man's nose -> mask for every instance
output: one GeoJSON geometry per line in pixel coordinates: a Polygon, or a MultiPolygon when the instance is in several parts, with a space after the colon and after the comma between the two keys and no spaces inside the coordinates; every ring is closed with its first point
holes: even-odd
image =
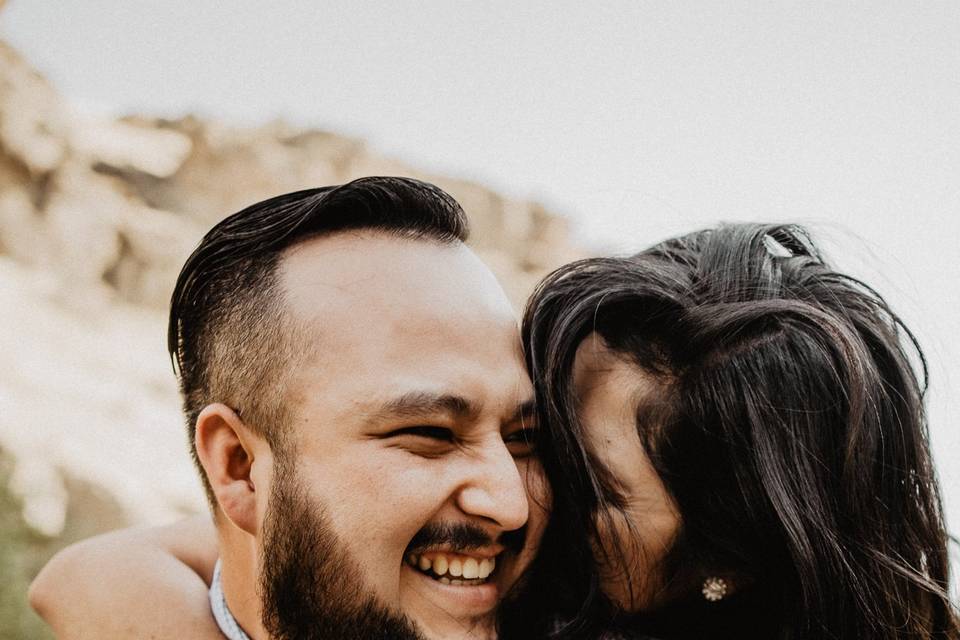
{"type": "Polygon", "coordinates": [[[526,524],[529,513],[528,495],[515,460],[507,448],[501,437],[497,434],[481,447],[477,447],[476,454],[469,463],[468,477],[458,494],[457,502],[460,509],[468,515],[477,516],[493,522],[506,531],[518,529],[526,524]]]}

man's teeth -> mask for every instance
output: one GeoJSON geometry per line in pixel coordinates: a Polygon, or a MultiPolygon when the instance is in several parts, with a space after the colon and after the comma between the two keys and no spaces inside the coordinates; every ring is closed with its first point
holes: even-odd
{"type": "Polygon", "coordinates": [[[449,554],[432,552],[420,555],[414,554],[408,554],[407,563],[445,584],[461,585],[484,580],[488,578],[495,568],[495,558],[478,558],[449,554]]]}

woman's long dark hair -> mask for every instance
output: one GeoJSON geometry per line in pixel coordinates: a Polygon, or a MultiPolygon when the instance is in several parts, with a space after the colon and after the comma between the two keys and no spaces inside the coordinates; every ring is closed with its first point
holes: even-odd
{"type": "Polygon", "coordinates": [[[509,604],[504,610],[504,630],[529,637],[597,638],[624,621],[602,592],[594,546],[602,520],[620,505],[615,481],[586,445],[571,374],[577,349],[586,336],[596,333],[613,349],[664,384],[657,424],[637,423],[641,441],[680,513],[682,526],[663,568],[673,577],[722,572],[736,576],[776,611],[774,637],[859,639],[958,638],[958,621],[948,597],[948,541],[928,441],[923,402],[927,365],[914,337],[873,288],[829,268],[801,227],[736,223],[666,241],[632,257],[589,259],[566,265],[544,279],[527,305],[523,329],[527,364],[537,389],[539,419],[546,432],[541,448],[543,463],[554,490],[553,517],[521,611],[509,604]]]}

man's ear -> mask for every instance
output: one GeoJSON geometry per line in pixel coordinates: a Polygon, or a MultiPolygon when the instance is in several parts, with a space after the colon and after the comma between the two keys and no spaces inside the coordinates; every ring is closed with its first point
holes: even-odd
{"type": "Polygon", "coordinates": [[[252,472],[255,456],[254,447],[259,437],[250,430],[230,407],[220,403],[214,403],[205,407],[198,416],[195,431],[195,444],[198,457],[208,479],[221,510],[233,524],[252,535],[256,535],[258,530],[257,503],[257,488],[254,482],[252,472]]]}

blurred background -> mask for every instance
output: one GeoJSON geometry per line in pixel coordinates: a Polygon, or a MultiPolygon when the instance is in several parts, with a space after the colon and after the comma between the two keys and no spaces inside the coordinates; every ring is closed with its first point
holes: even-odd
{"type": "Polygon", "coordinates": [[[957,245],[960,232],[960,4],[953,2],[748,2],[657,3],[622,0],[603,2],[196,2],[0,0],[0,576],[0,639],[46,637],[25,604],[24,587],[51,552],[72,540],[128,523],[159,523],[203,508],[201,489],[189,462],[175,383],[165,350],[165,308],[179,267],[206,229],[229,212],[272,194],[375,174],[409,174],[441,184],[463,204],[474,224],[474,246],[503,281],[518,308],[539,276],[578,256],[634,251],[666,237],[722,221],[797,221],[810,225],[838,265],[876,286],[916,332],[931,363],[930,430],[952,530],[960,530],[960,433],[954,423],[959,412],[960,294],[957,245]]]}

